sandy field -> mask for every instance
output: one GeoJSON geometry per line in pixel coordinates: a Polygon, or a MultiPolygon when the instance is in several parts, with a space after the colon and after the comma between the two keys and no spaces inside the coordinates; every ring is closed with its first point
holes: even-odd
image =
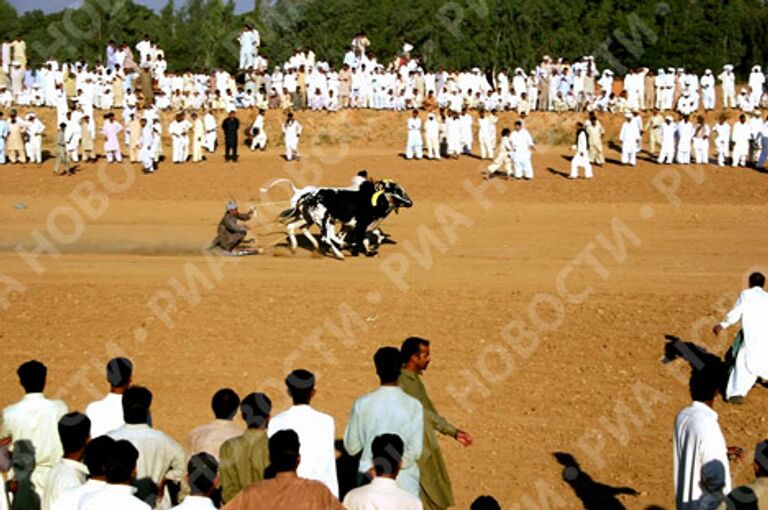
{"type": "MultiPolygon", "coordinates": [[[[675,413],[688,404],[686,363],[661,364],[665,335],[676,335],[722,354],[735,330],[717,339],[709,331],[732,303],[750,271],[766,267],[768,175],[746,168],[656,166],[643,155],[637,169],[617,166],[618,151],[607,149],[608,162],[591,182],[566,180],[574,117],[534,116],[528,123],[540,147],[533,159],[537,177],[531,182],[484,181],[479,173],[488,163],[468,156],[457,161],[406,161],[397,154],[404,150],[406,114],[359,112],[334,115],[301,113],[305,128],[302,162],[283,161],[275,112],[269,118],[270,149],[260,154],[243,150],[240,163],[224,163],[220,152],[201,165],[163,163],[155,176],[142,175],[137,165],[82,165],[76,177],[53,177],[52,165],[0,167],[0,340],[3,346],[0,406],[22,397],[14,369],[25,360],[37,357],[49,366],[49,392],[78,410],[107,391],[103,365],[112,355],[127,355],[136,362],[135,381],[154,391],[154,425],[183,441],[191,428],[210,419],[209,401],[214,390],[229,385],[241,394],[262,389],[272,397],[276,412],[289,405],[281,380],[290,369],[304,367],[319,375],[316,408],[334,415],[340,438],[354,399],[378,385],[371,358],[378,346],[398,344],[410,334],[431,339],[433,362],[424,379],[441,413],[476,436],[476,444],[468,449],[449,439],[442,440],[459,508],[466,508],[478,494],[492,493],[509,509],[673,507],[672,426],[675,413]],[[389,218],[383,227],[397,243],[383,246],[378,257],[339,261],[301,250],[292,256],[274,219],[290,192],[282,186],[263,196],[258,189],[275,177],[290,177],[298,182],[343,185],[360,169],[402,183],[416,205],[389,218]],[[204,252],[231,195],[242,204],[258,204],[259,218],[251,223],[264,256],[216,259],[204,252]]],[[[728,443],[750,449],[768,434],[766,389],[755,388],[742,408],[715,403],[728,443]]],[[[750,461],[731,464],[735,484],[751,481],[750,461]]],[[[611,120],[608,140],[616,139],[616,125],[611,120]]]]}

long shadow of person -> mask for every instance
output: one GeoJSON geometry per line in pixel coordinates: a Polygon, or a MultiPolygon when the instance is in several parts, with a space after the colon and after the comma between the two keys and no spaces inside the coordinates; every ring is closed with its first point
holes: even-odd
{"type": "Polygon", "coordinates": [[[595,481],[591,476],[582,470],[572,454],[564,452],[555,452],[552,454],[563,467],[563,478],[571,487],[576,495],[582,502],[585,510],[622,510],[626,508],[616,496],[624,494],[635,496],[639,493],[631,487],[615,487],[595,481]]]}
{"type": "Polygon", "coordinates": [[[664,356],[661,363],[668,364],[678,359],[682,359],[690,365],[692,371],[705,371],[710,375],[716,378],[721,395],[726,395],[725,390],[728,380],[729,371],[735,357],[734,353],[738,348],[738,344],[732,346],[724,359],[693,342],[689,342],[673,335],[665,335],[666,343],[664,346],[664,356]]]}

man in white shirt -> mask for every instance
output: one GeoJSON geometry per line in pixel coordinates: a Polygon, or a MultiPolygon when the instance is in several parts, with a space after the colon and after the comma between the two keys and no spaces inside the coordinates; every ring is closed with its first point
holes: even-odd
{"type": "Polygon", "coordinates": [[[534,178],[534,174],[531,160],[534,143],[529,131],[523,127],[523,122],[519,120],[515,122],[514,129],[510,136],[510,143],[513,151],[514,167],[514,175],[515,179],[523,178],[530,180],[534,178]]]}
{"type": "Polygon", "coordinates": [[[58,423],[58,431],[65,456],[55,464],[48,474],[42,500],[42,510],[50,510],[54,508],[53,504],[65,491],[79,486],[85,483],[88,472],[86,465],[81,462],[85,447],[90,438],[90,421],[83,413],[73,412],[63,416],[58,423]]]}
{"type": "Polygon", "coordinates": [[[39,495],[43,495],[46,478],[51,469],[64,454],[58,435],[58,422],[67,412],[67,405],[62,400],[49,400],[42,394],[46,384],[47,370],[45,365],[35,359],[22,364],[17,371],[20,382],[26,394],[19,402],[3,409],[0,439],[10,438],[14,443],[25,440],[33,443],[35,451],[35,467],[30,479],[39,495]]]}
{"type": "Polygon", "coordinates": [[[335,426],[333,418],[312,408],[310,403],[315,394],[315,376],[307,370],[299,369],[288,374],[285,382],[293,402],[293,406],[271,418],[268,427],[268,437],[281,430],[294,430],[300,438],[300,463],[297,470],[297,475],[302,478],[320,481],[338,498],[339,490],[336,470],[335,437],[335,426]]]}
{"type": "Polygon", "coordinates": [[[184,473],[184,462],[185,456],[183,448],[173,439],[161,431],[151,428],[148,424],[152,399],[152,394],[148,389],[138,386],[132,386],[124,393],[122,402],[125,425],[120,428],[109,433],[109,436],[116,440],[128,440],[136,447],[139,452],[137,467],[137,478],[150,478],[158,487],[163,486],[165,490],[162,499],[158,504],[157,508],[168,509],[171,505],[169,486],[178,486],[182,480],[184,473]]]}
{"type": "Polygon", "coordinates": [[[183,502],[172,509],[174,510],[178,509],[187,510],[215,510],[216,508],[210,496],[213,492],[218,482],[218,471],[219,463],[213,456],[205,452],[201,452],[191,457],[188,463],[186,479],[190,488],[190,494],[184,498],[183,502]]]}
{"type": "Polygon", "coordinates": [[[151,510],[151,507],[135,496],[136,489],[130,486],[137,468],[137,460],[139,456],[139,451],[129,441],[121,440],[115,442],[109,450],[105,464],[106,478],[107,484],[100,490],[84,496],[77,510],[151,510]]]}
{"type": "Polygon", "coordinates": [[[57,498],[53,502],[52,510],[78,510],[81,501],[88,495],[103,489],[106,485],[106,477],[105,466],[108,453],[114,444],[114,440],[107,436],[101,436],[90,441],[85,447],[83,455],[83,461],[88,471],[88,480],[82,485],[66,490],[57,498]]]}
{"type": "Polygon", "coordinates": [[[266,150],[267,138],[264,126],[265,116],[265,110],[260,109],[258,114],[251,128],[252,141],[251,146],[251,151],[258,149],[262,151],[266,150]]]}
{"type": "Polygon", "coordinates": [[[369,484],[352,490],[346,496],[343,503],[345,508],[349,510],[422,510],[423,506],[420,499],[398,486],[396,479],[401,468],[404,445],[402,439],[394,434],[382,434],[374,439],[371,448],[376,476],[369,484]]]}
{"type": "Polygon", "coordinates": [[[725,482],[724,493],[729,492],[731,486],[728,459],[728,449],[718,422],[718,415],[712,408],[720,380],[717,370],[705,366],[700,369],[693,368],[690,381],[690,391],[693,403],[678,413],[675,420],[675,429],[673,442],[674,462],[674,475],[677,510],[694,510],[699,508],[698,501],[702,494],[700,483],[702,468],[706,463],[715,460],[721,462],[725,469],[725,482]]]}
{"type": "Polygon", "coordinates": [[[203,452],[208,453],[218,460],[220,446],[227,440],[241,435],[244,429],[234,421],[240,405],[240,399],[236,392],[229,388],[224,388],[217,391],[212,398],[211,407],[214,413],[215,419],[208,423],[197,427],[190,432],[187,439],[187,453],[191,456],[203,452]]]}
{"type": "Polygon", "coordinates": [[[572,147],[576,152],[571,162],[571,170],[569,176],[570,179],[577,179],[579,176],[579,168],[584,167],[585,178],[590,179],[593,177],[591,164],[589,158],[589,148],[587,135],[583,123],[578,122],[576,132],[576,144],[572,147]]]}
{"type": "Polygon", "coordinates": [[[421,159],[423,154],[423,141],[421,131],[422,127],[422,123],[417,110],[413,110],[412,117],[407,120],[407,142],[405,154],[406,159],[421,159]]]}
{"type": "Polygon", "coordinates": [[[768,294],[763,288],[765,284],[765,275],[756,272],[749,276],[749,289],[742,291],[735,305],[728,313],[722,322],[715,326],[713,331],[716,335],[741,320],[742,325],[743,339],[736,353],[734,365],[731,372],[726,390],[726,398],[728,402],[738,404],[743,403],[744,399],[758,378],[768,379],[768,294]]]}
{"type": "Polygon", "coordinates": [[[91,422],[91,437],[96,438],[120,427],[125,423],[123,418],[122,399],[124,393],[132,382],[133,364],[128,358],[118,357],[110,360],[107,364],[106,370],[107,380],[110,385],[110,393],[103,399],[90,403],[86,409],[86,414],[91,422]]]}
{"type": "Polygon", "coordinates": [[[359,464],[359,479],[364,480],[374,466],[371,446],[374,438],[382,434],[396,434],[404,441],[403,468],[397,477],[400,486],[415,496],[419,497],[419,475],[418,460],[422,453],[424,429],[424,414],[422,405],[419,401],[407,395],[398,385],[401,363],[399,350],[392,347],[382,347],[375,353],[374,361],[381,385],[378,389],[357,399],[354,403],[344,436],[344,447],[351,456],[362,452],[359,464]]]}

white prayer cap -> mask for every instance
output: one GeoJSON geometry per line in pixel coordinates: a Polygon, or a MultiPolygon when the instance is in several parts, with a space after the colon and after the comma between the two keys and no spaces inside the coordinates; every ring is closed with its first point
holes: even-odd
{"type": "Polygon", "coordinates": [[[711,69],[706,69],[705,72],[705,74],[712,74],[712,73],[711,69]]]}
{"type": "Polygon", "coordinates": [[[667,116],[666,115],[665,120],[670,121],[674,121],[673,117],[671,116],[667,116]]]}
{"type": "Polygon", "coordinates": [[[675,72],[675,68],[674,67],[670,67],[669,66],[668,71],[673,73],[675,72]]]}
{"type": "Polygon", "coordinates": [[[550,61],[551,59],[552,58],[548,55],[544,55],[542,59],[542,60],[546,61],[550,61]]]}
{"type": "Polygon", "coordinates": [[[403,51],[404,53],[408,53],[412,51],[413,50],[413,46],[409,43],[405,43],[403,47],[403,51]]]}
{"type": "Polygon", "coordinates": [[[758,65],[754,65],[752,69],[752,72],[759,72],[761,71],[761,67],[758,65]]]}
{"type": "Polygon", "coordinates": [[[629,112],[625,114],[625,118],[630,119],[634,118],[633,117],[632,113],[629,112]]]}
{"type": "Polygon", "coordinates": [[[758,117],[762,116],[761,115],[761,112],[759,110],[755,110],[754,112],[753,110],[753,116],[758,117]]]}
{"type": "Polygon", "coordinates": [[[657,73],[659,75],[664,75],[665,73],[664,69],[660,68],[657,73]]]}
{"type": "Polygon", "coordinates": [[[12,66],[19,66],[21,65],[19,61],[14,60],[13,62],[12,60],[12,66]]]}
{"type": "Polygon", "coordinates": [[[746,94],[747,92],[748,91],[744,88],[743,87],[740,91],[741,94],[746,94]]]}
{"type": "Polygon", "coordinates": [[[733,65],[729,64],[727,64],[723,66],[723,69],[729,71],[733,70],[733,65]]]}

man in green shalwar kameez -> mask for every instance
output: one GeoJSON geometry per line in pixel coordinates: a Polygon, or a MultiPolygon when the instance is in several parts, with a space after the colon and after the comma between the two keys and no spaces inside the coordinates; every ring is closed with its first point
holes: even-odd
{"type": "Polygon", "coordinates": [[[420,376],[430,363],[430,345],[427,340],[416,337],[410,337],[403,342],[401,349],[403,360],[403,366],[398,382],[403,391],[420,402],[425,411],[424,428],[424,441],[422,454],[419,460],[421,499],[425,510],[445,509],[454,505],[451,484],[437,437],[436,432],[452,437],[465,446],[470,446],[474,438],[468,433],[457,428],[440,415],[429,397],[420,376]]]}

